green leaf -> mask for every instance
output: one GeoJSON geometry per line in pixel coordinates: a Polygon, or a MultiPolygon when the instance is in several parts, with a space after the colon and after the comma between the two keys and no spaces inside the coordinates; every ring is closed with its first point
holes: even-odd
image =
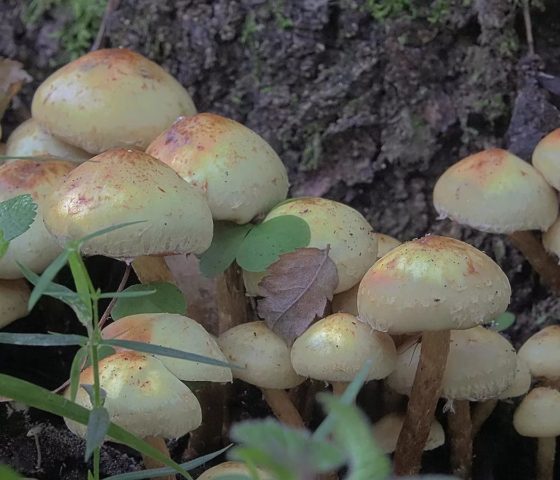
{"type": "Polygon", "coordinates": [[[80,311],[79,319],[81,323],[87,326],[91,324],[93,317],[93,310],[92,293],[93,289],[89,275],[85,266],[78,252],[74,250],[70,250],[68,257],[68,262],[80,301],[83,307],[80,311]]]}
{"type": "Polygon", "coordinates": [[[10,242],[5,240],[4,237],[3,233],[0,229],[0,258],[2,258],[6,253],[8,249],[9,245],[10,242]]]}
{"type": "MultiPolygon", "coordinates": [[[[373,359],[369,358],[364,364],[351,383],[347,387],[343,394],[340,396],[340,400],[343,404],[348,405],[354,403],[359,392],[365,383],[369,372],[373,364],[373,359]]],[[[327,415],[319,426],[315,431],[312,438],[319,439],[326,439],[334,427],[335,422],[334,415],[327,415]]]]}
{"type": "Polygon", "coordinates": [[[6,465],[0,465],[0,479],[5,480],[20,480],[23,478],[22,477],[9,467],[6,465]]]}
{"type": "Polygon", "coordinates": [[[128,291],[112,292],[108,292],[100,293],[98,296],[99,299],[108,299],[117,298],[115,299],[124,298],[138,298],[154,294],[157,291],[154,289],[148,289],[144,291],[128,291]]]}
{"type": "Polygon", "coordinates": [[[40,346],[61,346],[84,345],[88,342],[88,338],[84,336],[72,334],[37,334],[33,333],[29,334],[25,333],[16,333],[0,332],[0,343],[17,345],[40,346]]]}
{"type": "Polygon", "coordinates": [[[133,292],[143,292],[155,290],[155,293],[138,298],[119,298],[116,302],[111,314],[114,319],[118,319],[130,315],[145,313],[166,313],[185,314],[187,307],[183,294],[175,285],[165,282],[157,282],[153,283],[132,285],[123,291],[128,293],[133,292]]]}
{"type": "Polygon", "coordinates": [[[109,345],[142,352],[154,355],[159,355],[186,360],[192,361],[205,364],[233,368],[237,368],[237,367],[228,363],[208,357],[167,347],[136,341],[117,339],[103,339],[101,344],[109,345]]]}
{"type": "Polygon", "coordinates": [[[94,450],[102,445],[108,430],[110,423],[110,419],[108,411],[102,407],[96,407],[91,410],[88,422],[86,436],[86,440],[85,461],[87,462],[91,456],[94,450]]]}
{"type": "Polygon", "coordinates": [[[23,194],[4,201],[0,202],[0,229],[3,233],[3,240],[8,242],[19,236],[29,229],[35,218],[37,213],[37,205],[29,194],[23,194]]]}
{"type": "Polygon", "coordinates": [[[73,359],[70,370],[70,397],[71,401],[75,401],[79,385],[79,379],[81,371],[81,368],[87,358],[88,350],[86,346],[79,349],[76,353],[73,359]]]}
{"type": "MultiPolygon", "coordinates": [[[[0,395],[7,397],[25,404],[31,407],[40,409],[50,413],[64,417],[84,425],[88,424],[90,411],[71,401],[33,384],[5,374],[0,374],[0,395]]],[[[191,479],[191,477],[184,469],[150,445],[117,425],[110,423],[107,431],[107,435],[119,442],[137,450],[141,453],[149,456],[174,469],[186,478],[191,479]]]]}
{"type": "Polygon", "coordinates": [[[509,312],[504,312],[492,321],[491,321],[489,325],[489,329],[499,332],[505,330],[513,325],[516,321],[516,317],[513,313],[509,312]]]}
{"type": "Polygon", "coordinates": [[[284,215],[264,222],[254,228],[247,234],[238,251],[236,259],[240,267],[251,272],[263,272],[283,254],[308,246],[310,239],[310,232],[309,225],[301,218],[291,215],[284,215]]]}
{"type": "Polygon", "coordinates": [[[41,296],[47,291],[57,273],[66,265],[69,254],[68,250],[64,250],[45,270],[36,283],[35,287],[31,293],[27,309],[32,310],[41,296]]]}
{"type": "MultiPolygon", "coordinates": [[[[152,469],[135,472],[120,474],[105,478],[104,480],[144,480],[171,474],[175,472],[175,470],[163,466],[162,468],[152,469]]],[[[205,455],[184,463],[180,464],[185,470],[192,470],[199,467],[225,453],[233,445],[228,445],[227,447],[212,453],[205,455]]]]}
{"type": "Polygon", "coordinates": [[[204,276],[211,278],[223,272],[234,262],[242,243],[251,229],[256,226],[249,224],[240,225],[230,222],[214,222],[214,232],[211,245],[200,257],[200,269],[204,276]]]}
{"type": "Polygon", "coordinates": [[[388,478],[391,472],[391,464],[389,460],[377,446],[373,437],[373,431],[365,415],[354,405],[347,405],[338,398],[330,394],[319,394],[318,398],[334,421],[333,432],[334,440],[338,445],[341,451],[347,455],[349,468],[345,480],[382,480],[388,478]]]}
{"type": "Polygon", "coordinates": [[[288,473],[295,478],[308,478],[310,473],[323,473],[337,469],[344,464],[345,457],[335,445],[323,440],[314,440],[309,431],[288,427],[273,419],[246,421],[233,426],[230,437],[241,445],[232,449],[230,457],[252,463],[278,476],[289,478],[288,473]]]}

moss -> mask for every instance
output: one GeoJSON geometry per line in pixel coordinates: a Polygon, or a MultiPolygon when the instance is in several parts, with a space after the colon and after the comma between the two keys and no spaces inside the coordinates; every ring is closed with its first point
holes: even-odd
{"type": "Polygon", "coordinates": [[[29,0],[22,11],[22,21],[29,26],[35,25],[47,11],[57,8],[63,9],[68,12],[70,16],[61,29],[55,33],[65,53],[63,61],[70,61],[86,53],[90,48],[97,34],[108,0],[29,0]]]}

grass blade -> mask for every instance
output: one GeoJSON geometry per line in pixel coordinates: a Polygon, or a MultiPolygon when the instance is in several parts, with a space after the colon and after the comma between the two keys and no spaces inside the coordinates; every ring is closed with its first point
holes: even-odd
{"type": "Polygon", "coordinates": [[[69,254],[68,250],[64,250],[45,270],[38,280],[30,296],[28,305],[28,309],[32,310],[41,296],[47,291],[57,273],[66,265],[69,254]]]}
{"type": "Polygon", "coordinates": [[[25,333],[16,333],[0,332],[0,343],[6,344],[34,346],[62,346],[85,345],[89,339],[84,336],[72,334],[37,334],[33,333],[29,334],[25,333]]]}

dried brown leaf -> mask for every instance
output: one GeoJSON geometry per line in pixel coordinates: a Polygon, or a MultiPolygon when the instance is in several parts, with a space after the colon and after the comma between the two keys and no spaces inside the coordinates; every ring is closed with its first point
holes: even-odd
{"type": "Polygon", "coordinates": [[[22,64],[19,62],[0,57],[0,119],[1,119],[11,100],[19,91],[24,83],[31,81],[31,76],[22,68],[22,64]]]}
{"type": "Polygon", "coordinates": [[[291,345],[297,337],[303,333],[316,318],[324,314],[328,301],[332,300],[333,295],[338,282],[338,276],[336,266],[328,255],[328,249],[304,248],[280,256],[280,259],[269,267],[268,274],[259,284],[259,293],[263,298],[258,301],[258,313],[272,330],[283,338],[291,345]]]}

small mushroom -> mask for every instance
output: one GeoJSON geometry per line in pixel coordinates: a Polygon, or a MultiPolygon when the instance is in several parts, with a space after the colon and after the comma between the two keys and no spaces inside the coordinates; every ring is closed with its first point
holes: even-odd
{"type": "Polygon", "coordinates": [[[532,164],[543,176],[549,184],[557,190],[560,190],[560,166],[559,162],[560,156],[560,129],[555,129],[544,137],[537,145],[534,150],[532,156],[532,164]]]}
{"type": "Polygon", "coordinates": [[[281,160],[268,143],[253,131],[234,120],[210,113],[201,113],[193,116],[180,118],[168,129],[159,135],[148,147],[146,152],[172,167],[185,180],[203,192],[207,197],[214,220],[225,220],[242,224],[247,223],[260,214],[266,214],[273,207],[286,198],[289,185],[286,169],[281,160]]]}
{"type": "Polygon", "coordinates": [[[23,274],[16,262],[21,263],[39,275],[56,257],[62,250],[54,237],[48,232],[42,220],[49,210],[48,197],[58,189],[62,179],[77,165],[73,163],[56,159],[47,159],[39,161],[19,159],[10,161],[0,166],[0,202],[24,194],[30,194],[37,206],[37,214],[35,219],[28,230],[11,241],[8,250],[0,260],[0,278],[9,279],[22,278],[23,274]]]}
{"type": "Polygon", "coordinates": [[[395,458],[395,472],[400,475],[412,475],[417,473],[420,467],[423,447],[427,438],[439,395],[449,347],[450,330],[471,328],[494,318],[505,310],[509,302],[511,290],[507,277],[495,262],[474,247],[454,239],[437,236],[427,236],[398,246],[374,264],[362,279],[358,294],[358,304],[359,318],[369,323],[374,329],[393,334],[406,334],[422,332],[422,345],[418,366],[408,405],[407,416],[400,436],[395,458]]]}
{"type": "Polygon", "coordinates": [[[547,384],[556,388],[560,388],[560,325],[551,325],[544,328],[529,338],[521,347],[518,354],[521,359],[525,361],[533,377],[537,378],[541,382],[547,384]]]}
{"type": "Polygon", "coordinates": [[[29,288],[24,280],[20,279],[16,280],[0,280],[0,329],[18,319],[26,316],[28,312],[28,302],[30,294],[29,288]]]}
{"type": "Polygon", "coordinates": [[[234,377],[260,388],[266,401],[277,418],[286,424],[297,427],[304,427],[303,422],[300,415],[285,390],[295,387],[305,381],[304,377],[300,376],[294,371],[290,358],[290,349],[283,340],[271,330],[267,326],[263,321],[255,321],[236,326],[221,334],[218,339],[219,345],[230,362],[241,368],[235,368],[232,372],[234,377]]]}
{"type": "Polygon", "coordinates": [[[368,359],[373,359],[373,364],[366,379],[371,380],[385,378],[394,369],[396,361],[396,350],[393,342],[389,335],[372,330],[370,326],[361,322],[352,315],[344,313],[338,313],[326,317],[313,324],[299,337],[295,341],[291,350],[291,359],[293,367],[296,373],[302,376],[331,383],[335,394],[342,394],[346,388],[347,384],[352,381],[368,359]]]}
{"type": "Polygon", "coordinates": [[[65,143],[53,136],[39,124],[36,120],[31,118],[22,123],[15,129],[7,140],[6,153],[7,156],[53,156],[76,163],[80,163],[92,157],[92,155],[81,149],[65,143]]]}
{"type": "MultiPolygon", "coordinates": [[[[233,476],[238,476],[249,477],[252,473],[243,462],[229,461],[219,464],[207,470],[200,475],[197,480],[219,480],[226,477],[233,476]]],[[[257,469],[258,480],[273,480],[272,476],[261,469],[257,469]]]]}
{"type": "Polygon", "coordinates": [[[514,413],[513,424],[517,432],[522,436],[538,438],[536,480],[554,480],[554,464],[556,453],[556,438],[560,433],[560,392],[555,389],[546,387],[537,387],[530,391],[520,404],[514,413]]]}
{"type": "Polygon", "coordinates": [[[93,51],[62,67],[47,78],[36,91],[32,103],[32,117],[53,135],[67,143],[96,155],[113,147],[125,147],[145,149],[152,140],[182,115],[194,115],[196,111],[190,95],[176,80],[158,65],[139,54],[124,48],[112,48],[93,51]]]}

